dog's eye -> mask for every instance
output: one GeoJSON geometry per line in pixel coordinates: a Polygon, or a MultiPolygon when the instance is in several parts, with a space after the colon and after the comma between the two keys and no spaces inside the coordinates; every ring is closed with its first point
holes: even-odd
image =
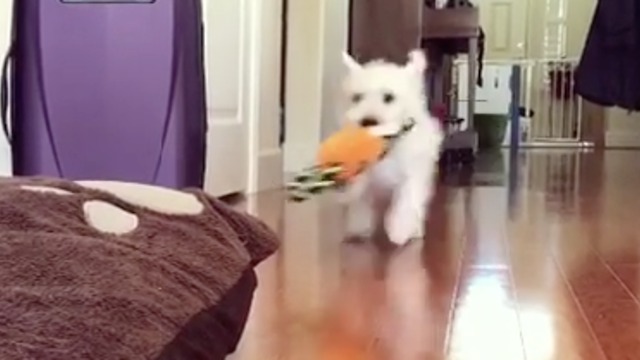
{"type": "Polygon", "coordinates": [[[351,99],[352,103],[358,103],[362,100],[363,96],[361,93],[356,93],[351,96],[351,99]]]}
{"type": "Polygon", "coordinates": [[[395,95],[391,93],[385,93],[383,96],[383,100],[385,104],[390,104],[395,101],[395,95]]]}

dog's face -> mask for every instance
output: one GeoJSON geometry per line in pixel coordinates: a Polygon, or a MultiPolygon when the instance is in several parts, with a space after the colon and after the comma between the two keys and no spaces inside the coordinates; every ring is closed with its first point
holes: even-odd
{"type": "Polygon", "coordinates": [[[363,127],[371,128],[373,132],[383,135],[397,133],[410,118],[423,111],[425,102],[423,74],[426,68],[426,60],[422,51],[416,50],[409,53],[409,61],[403,66],[381,61],[375,61],[362,65],[358,63],[348,55],[344,54],[344,61],[349,70],[344,87],[348,105],[344,121],[363,127]]]}

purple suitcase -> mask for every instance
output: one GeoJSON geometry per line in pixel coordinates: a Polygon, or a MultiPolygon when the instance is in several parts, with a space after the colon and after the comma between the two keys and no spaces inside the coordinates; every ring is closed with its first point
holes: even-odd
{"type": "Polygon", "coordinates": [[[12,114],[3,123],[6,129],[10,126],[14,174],[22,176],[52,176],[73,179],[96,179],[130,181],[173,187],[202,187],[205,161],[206,116],[202,12],[200,0],[16,0],[14,4],[14,24],[12,48],[8,57],[12,65],[10,86],[4,88],[1,98],[5,112],[9,101],[12,114]]]}

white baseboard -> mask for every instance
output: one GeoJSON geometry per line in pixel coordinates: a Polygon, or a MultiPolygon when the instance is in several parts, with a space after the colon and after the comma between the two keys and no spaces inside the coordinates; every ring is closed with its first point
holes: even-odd
{"type": "Polygon", "coordinates": [[[640,134],[634,132],[630,133],[612,132],[606,132],[605,137],[605,148],[640,148],[640,134]]]}
{"type": "Polygon", "coordinates": [[[258,158],[257,192],[278,189],[283,186],[283,151],[279,148],[274,149],[269,149],[260,151],[258,158]]]}

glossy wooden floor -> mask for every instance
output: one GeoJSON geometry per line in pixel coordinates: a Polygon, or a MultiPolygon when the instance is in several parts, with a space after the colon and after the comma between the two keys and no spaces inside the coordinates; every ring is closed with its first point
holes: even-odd
{"type": "Polygon", "coordinates": [[[558,151],[524,153],[519,160],[517,177],[509,176],[507,154],[482,157],[473,179],[455,178],[440,186],[431,210],[426,239],[396,251],[371,244],[350,244],[342,241],[343,211],[328,198],[301,204],[284,204],[281,194],[266,194],[249,200],[248,207],[281,232],[284,241],[280,252],[259,268],[260,286],[246,333],[234,360],[394,359],[517,360],[640,359],[640,161],[640,152],[615,151],[599,154],[558,151]]]}

